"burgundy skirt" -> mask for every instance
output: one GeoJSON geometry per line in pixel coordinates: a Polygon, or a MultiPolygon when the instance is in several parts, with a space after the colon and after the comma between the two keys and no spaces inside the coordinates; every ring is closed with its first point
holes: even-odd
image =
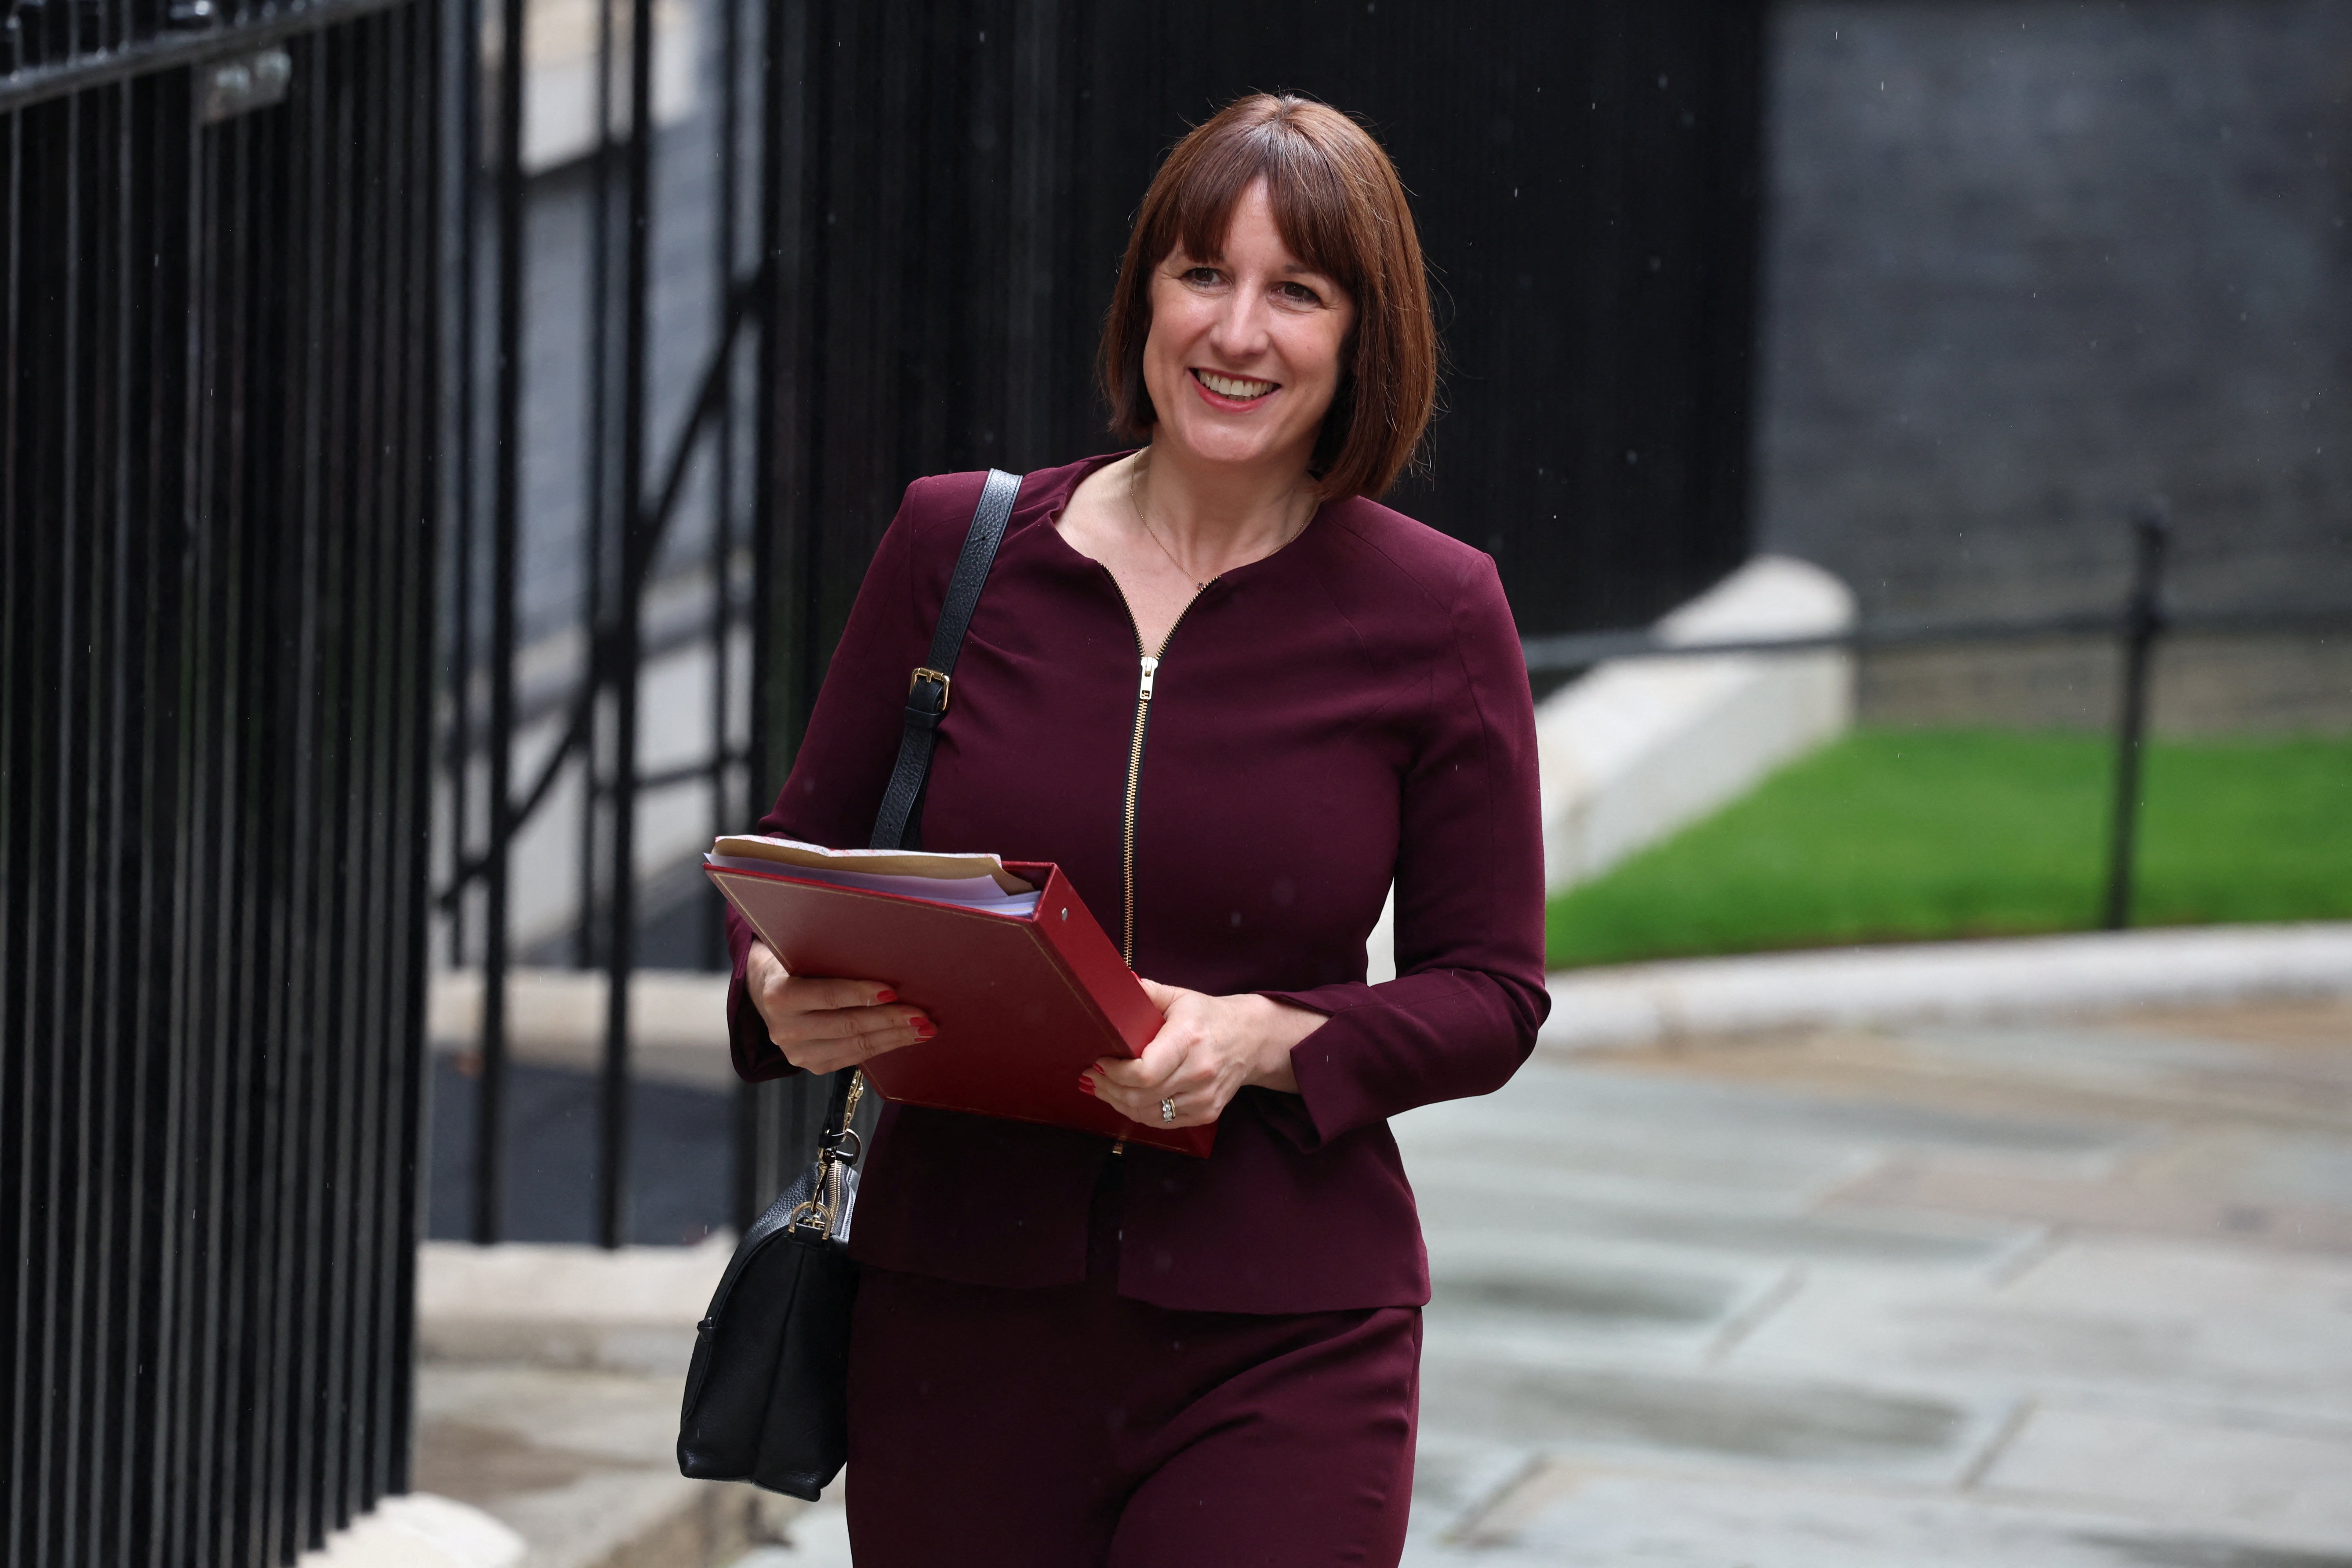
{"type": "Polygon", "coordinates": [[[1032,1290],[971,1285],[868,1267],[863,1276],[852,1337],[847,1510],[858,1568],[1223,1568],[1397,1563],[1402,1549],[1413,1467],[1422,1314],[1413,1307],[1286,1315],[1186,1311],[1151,1306],[1116,1294],[1121,1161],[1110,1158],[1093,1201],[1087,1276],[1081,1285],[1032,1290]]]}

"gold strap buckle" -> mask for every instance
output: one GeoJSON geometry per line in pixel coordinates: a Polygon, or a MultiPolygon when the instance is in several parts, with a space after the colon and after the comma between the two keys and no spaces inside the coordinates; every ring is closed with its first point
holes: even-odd
{"type": "Polygon", "coordinates": [[[909,684],[909,697],[927,680],[937,684],[938,699],[934,713],[942,715],[948,710],[951,688],[951,678],[946,673],[925,667],[917,667],[912,672],[909,684]]]}

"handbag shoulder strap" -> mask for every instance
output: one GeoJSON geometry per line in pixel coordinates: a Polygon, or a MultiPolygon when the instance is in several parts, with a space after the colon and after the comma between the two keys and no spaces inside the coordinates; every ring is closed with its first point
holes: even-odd
{"type": "Polygon", "coordinates": [[[936,626],[926,663],[911,672],[899,751],[875,823],[870,847],[888,849],[909,848],[910,823],[925,783],[939,725],[950,704],[952,671],[972,615],[1011,516],[1022,483],[1020,477],[992,468],[973,513],[936,626]]]}

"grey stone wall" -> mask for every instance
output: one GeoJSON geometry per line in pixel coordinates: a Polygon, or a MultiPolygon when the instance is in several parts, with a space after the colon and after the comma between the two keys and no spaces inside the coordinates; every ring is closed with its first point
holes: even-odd
{"type": "MultiPolygon", "coordinates": [[[[2352,604],[2352,6],[2340,0],[2183,0],[2095,5],[2060,0],[1800,1],[1775,12],[1756,515],[1759,542],[1838,571],[1875,616],[2024,614],[2114,600],[2127,572],[2126,507],[2148,491],[2168,496],[2176,522],[2175,596],[2182,605],[2352,604]]],[[[2071,722],[2104,720],[2112,702],[2112,660],[2089,648],[2049,647],[1874,660],[1864,675],[1865,716],[2071,722]]],[[[2352,724],[2352,637],[2175,642],[2158,684],[2159,719],[2179,728],[2352,724]]]]}

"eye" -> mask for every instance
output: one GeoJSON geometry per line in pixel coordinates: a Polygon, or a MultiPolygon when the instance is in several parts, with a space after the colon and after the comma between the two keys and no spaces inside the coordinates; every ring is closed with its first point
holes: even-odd
{"type": "Polygon", "coordinates": [[[1198,265],[1187,268],[1179,274],[1181,280],[1196,287],[1212,287],[1222,281],[1222,274],[1214,268],[1203,265],[1198,265]]]}
{"type": "Polygon", "coordinates": [[[1309,286],[1295,280],[1288,280],[1278,286],[1278,292],[1293,302],[1307,306],[1319,306],[1324,302],[1322,297],[1309,286]]]}

